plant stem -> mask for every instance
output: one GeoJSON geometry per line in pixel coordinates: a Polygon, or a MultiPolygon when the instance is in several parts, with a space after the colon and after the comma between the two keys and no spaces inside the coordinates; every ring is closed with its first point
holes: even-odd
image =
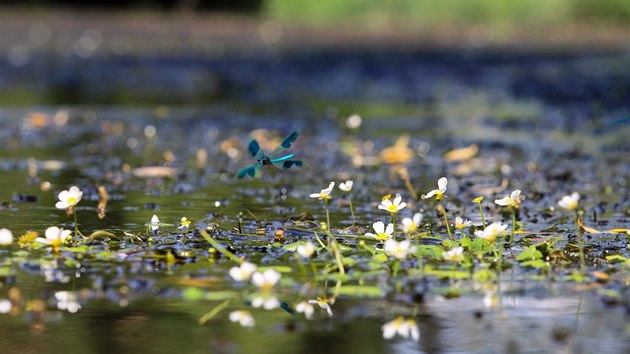
{"type": "Polygon", "coordinates": [[[446,215],[446,211],[445,206],[443,199],[440,200],[442,206],[443,212],[444,221],[447,229],[448,234],[450,239],[453,239],[448,220],[446,215]]]}
{"type": "Polygon", "coordinates": [[[483,211],[483,207],[482,209],[481,203],[478,203],[481,217],[483,229],[484,228],[485,230],[486,226],[485,217],[483,211]]]}
{"type": "Polygon", "coordinates": [[[327,230],[329,231],[331,230],[330,219],[328,207],[328,201],[325,199],[324,199],[326,215],[327,225],[327,230]]]}
{"type": "Polygon", "coordinates": [[[74,222],[75,230],[75,235],[77,236],[86,237],[79,231],[78,226],[77,211],[75,208],[73,211],[74,222]]]}
{"type": "Polygon", "coordinates": [[[581,230],[578,222],[579,214],[579,213],[576,209],[575,214],[575,220],[577,229],[576,232],[576,236],[578,239],[578,247],[580,262],[580,270],[583,274],[584,272],[586,267],[584,249],[584,242],[581,234],[581,230]]]}
{"type": "Polygon", "coordinates": [[[516,225],[516,212],[514,207],[512,207],[512,233],[508,243],[511,245],[515,237],[516,225]]]}
{"type": "Polygon", "coordinates": [[[350,195],[348,195],[349,206],[350,208],[353,224],[351,225],[354,226],[355,224],[355,215],[353,209],[352,199],[350,195]]]}
{"type": "Polygon", "coordinates": [[[391,221],[394,226],[394,229],[392,233],[392,238],[395,239],[396,222],[395,221],[395,212],[394,214],[392,211],[391,216],[392,221],[391,221]]]}
{"type": "Polygon", "coordinates": [[[243,260],[232,253],[222,246],[204,230],[201,230],[200,233],[204,239],[208,242],[218,251],[233,261],[237,262],[237,263],[241,264],[245,261],[243,260]]]}

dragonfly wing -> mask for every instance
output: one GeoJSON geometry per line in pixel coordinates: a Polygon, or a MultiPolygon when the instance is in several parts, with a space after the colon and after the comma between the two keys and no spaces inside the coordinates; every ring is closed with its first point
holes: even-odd
{"type": "Polygon", "coordinates": [[[256,157],[261,151],[261,149],[259,145],[255,139],[252,139],[249,144],[248,147],[249,153],[250,151],[251,156],[256,157]]]}
{"type": "Polygon", "coordinates": [[[297,132],[293,132],[284,139],[281,144],[272,151],[271,156],[277,155],[290,148],[294,142],[295,142],[299,135],[299,132],[295,131],[297,132]]]}
{"type": "Polygon", "coordinates": [[[283,160],[281,167],[285,170],[287,170],[294,166],[301,167],[303,166],[303,161],[301,160],[285,160],[284,162],[283,160]]]}
{"type": "Polygon", "coordinates": [[[237,175],[238,179],[241,179],[248,175],[253,178],[260,169],[260,166],[257,164],[246,167],[240,170],[237,175]]]}

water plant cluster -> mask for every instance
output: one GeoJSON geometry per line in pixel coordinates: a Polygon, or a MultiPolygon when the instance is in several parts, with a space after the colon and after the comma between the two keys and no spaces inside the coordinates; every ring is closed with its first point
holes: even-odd
{"type": "MultiPolygon", "coordinates": [[[[515,276],[542,282],[563,281],[582,291],[592,290],[608,302],[625,302],[630,266],[627,249],[612,249],[605,256],[589,254],[589,242],[596,242],[604,237],[627,240],[630,232],[627,228],[599,230],[584,224],[579,191],[569,191],[548,209],[561,215],[565,223],[543,230],[520,220],[520,214],[528,192],[517,189],[492,193],[466,200],[449,192],[449,177],[438,178],[436,188],[418,196],[412,179],[403,167],[399,172],[407,188],[384,195],[372,191],[360,205],[359,212],[353,205],[353,193],[359,184],[352,180],[331,181],[320,191],[317,187],[302,197],[308,203],[321,203],[324,216],[315,220],[307,215],[274,222],[270,235],[267,227],[259,234],[260,220],[250,211],[246,210],[229,218],[221,212],[222,201],[215,202],[216,211],[211,219],[191,220],[184,214],[177,220],[162,220],[157,213],[146,223],[144,232],[119,232],[111,230],[81,231],[80,205],[84,192],[77,186],[58,192],[55,207],[67,213],[68,223],[15,235],[7,228],[0,229],[4,276],[10,275],[17,264],[33,258],[47,281],[61,283],[73,282],[83,274],[85,265],[103,260],[128,263],[140,249],[155,251],[142,255],[167,273],[194,263],[209,270],[209,275],[181,279],[177,286],[183,299],[213,303],[199,321],[202,325],[210,321],[229,321],[244,327],[257,327],[257,319],[252,310],[281,311],[292,317],[301,317],[305,320],[327,320],[336,318],[335,304],[340,298],[396,299],[403,305],[381,317],[384,339],[400,338],[418,341],[421,336],[416,322],[427,294],[449,299],[472,293],[480,294],[480,303],[491,309],[503,310],[505,282],[515,276]],[[71,275],[67,269],[77,269],[71,275]]],[[[0,302],[0,313],[45,312],[45,304],[25,300],[17,288],[11,288],[0,302]]],[[[58,310],[74,313],[80,310],[90,296],[81,299],[85,292],[74,289],[55,291],[52,301],[58,310]]],[[[103,187],[97,200],[99,217],[105,218],[109,195],[103,187]]],[[[405,144],[392,147],[390,159],[400,155],[405,144]]],[[[125,307],[130,299],[121,292],[118,304],[125,307]]],[[[469,150],[459,150],[456,154],[469,154],[469,150]]]]}

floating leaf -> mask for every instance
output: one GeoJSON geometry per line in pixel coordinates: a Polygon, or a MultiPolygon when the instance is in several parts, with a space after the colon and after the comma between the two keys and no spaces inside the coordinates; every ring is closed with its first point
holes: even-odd
{"type": "Polygon", "coordinates": [[[588,233],[594,234],[599,233],[601,233],[601,231],[599,231],[593,228],[589,227],[583,225],[582,218],[578,218],[577,221],[581,229],[588,233]]]}
{"type": "Polygon", "coordinates": [[[630,229],[619,228],[617,229],[612,229],[607,231],[607,232],[612,233],[626,233],[630,235],[630,229]]]}
{"type": "Polygon", "coordinates": [[[134,176],[141,178],[160,177],[173,177],[177,174],[177,169],[171,167],[161,166],[148,166],[144,167],[134,168],[132,172],[134,176]]]}
{"type": "Polygon", "coordinates": [[[388,147],[382,150],[378,157],[385,163],[390,164],[402,164],[410,162],[414,156],[414,150],[409,148],[409,136],[403,133],[396,141],[393,146],[388,147]]]}
{"type": "Polygon", "coordinates": [[[456,161],[463,161],[468,160],[475,156],[478,153],[479,149],[477,144],[473,144],[467,147],[455,149],[448,152],[443,155],[444,160],[453,162],[456,161]]]}
{"type": "Polygon", "coordinates": [[[120,239],[118,236],[110,232],[102,230],[97,230],[90,235],[89,234],[88,239],[93,240],[97,238],[110,238],[118,240],[120,239]]]}

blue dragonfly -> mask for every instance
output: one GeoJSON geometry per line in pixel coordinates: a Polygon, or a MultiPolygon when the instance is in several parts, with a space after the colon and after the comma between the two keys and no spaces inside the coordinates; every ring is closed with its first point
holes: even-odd
{"type": "Polygon", "coordinates": [[[277,147],[268,155],[261,149],[258,143],[255,139],[251,140],[248,146],[248,149],[251,155],[256,158],[256,163],[240,170],[237,175],[238,179],[242,179],[247,175],[254,177],[264,165],[273,165],[283,170],[287,170],[294,166],[302,167],[303,163],[302,161],[293,159],[294,155],[295,154],[286,152],[292,145],[299,136],[299,132],[293,132],[286,137],[278,147],[277,147]]]}

